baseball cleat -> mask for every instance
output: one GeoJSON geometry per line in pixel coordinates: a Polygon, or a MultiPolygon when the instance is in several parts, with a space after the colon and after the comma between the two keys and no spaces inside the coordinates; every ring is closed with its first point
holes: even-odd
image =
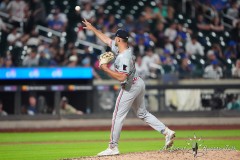
{"type": "Polygon", "coordinates": [[[166,127],[165,132],[164,130],[165,136],[165,149],[166,149],[170,148],[173,144],[174,139],[175,135],[175,132],[166,127]]]}
{"type": "Polygon", "coordinates": [[[118,147],[116,145],[114,148],[110,148],[110,147],[103,151],[97,154],[97,156],[105,156],[118,155],[119,153],[118,147]]]}

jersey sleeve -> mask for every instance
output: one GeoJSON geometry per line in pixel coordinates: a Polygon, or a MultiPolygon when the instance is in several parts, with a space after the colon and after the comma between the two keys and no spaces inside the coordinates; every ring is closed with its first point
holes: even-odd
{"type": "Polygon", "coordinates": [[[123,73],[129,74],[130,72],[130,59],[124,58],[122,59],[121,59],[118,65],[118,67],[117,71],[123,73]]]}
{"type": "Polygon", "coordinates": [[[115,45],[115,41],[113,40],[111,40],[111,42],[110,46],[112,51],[113,51],[116,55],[118,51],[118,47],[116,46],[115,45]]]}

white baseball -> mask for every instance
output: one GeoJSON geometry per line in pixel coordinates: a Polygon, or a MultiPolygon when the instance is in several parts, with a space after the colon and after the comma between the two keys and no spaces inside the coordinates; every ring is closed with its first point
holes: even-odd
{"type": "Polygon", "coordinates": [[[80,6],[76,6],[75,9],[76,11],[80,11],[81,7],[80,6]]]}

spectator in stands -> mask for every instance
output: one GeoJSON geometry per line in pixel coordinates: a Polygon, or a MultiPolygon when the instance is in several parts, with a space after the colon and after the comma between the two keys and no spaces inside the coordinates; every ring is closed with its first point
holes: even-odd
{"type": "MultiPolygon", "coordinates": [[[[94,58],[94,53],[93,53],[89,50],[92,50],[88,47],[85,47],[85,54],[82,56],[84,57],[81,62],[81,65],[84,67],[89,67],[94,66],[94,61],[97,60],[95,56],[94,58]]],[[[102,79],[99,75],[94,68],[92,68],[92,72],[95,79],[101,80],[102,79]]]]}
{"type": "Polygon", "coordinates": [[[39,64],[39,60],[37,56],[37,51],[35,49],[31,49],[29,54],[23,59],[22,65],[26,67],[32,67],[40,65],[39,64]]]}
{"type": "Polygon", "coordinates": [[[167,17],[165,18],[166,24],[166,26],[170,26],[170,24],[174,23],[174,18],[175,10],[172,6],[168,6],[167,11],[167,17]]]}
{"type": "Polygon", "coordinates": [[[240,110],[240,98],[239,100],[238,96],[236,96],[232,94],[228,97],[229,99],[227,105],[227,109],[230,110],[240,110]]]}
{"type": "Polygon", "coordinates": [[[210,65],[206,66],[206,68],[204,70],[204,78],[217,79],[219,79],[224,76],[223,75],[222,69],[219,65],[219,62],[217,60],[213,60],[215,61],[212,61],[210,65]]]}
{"type": "MultiPolygon", "coordinates": [[[[236,24],[236,26],[231,30],[231,34],[229,35],[231,35],[231,39],[237,43],[237,49],[239,53],[240,53],[240,19],[236,24]]],[[[238,56],[238,58],[240,58],[240,54],[238,56]]]]}
{"type": "Polygon", "coordinates": [[[9,5],[8,3],[7,9],[9,12],[9,14],[11,18],[15,17],[20,19],[22,22],[25,16],[24,10],[26,6],[26,3],[22,0],[13,0],[11,1],[10,1],[9,5]]]}
{"type": "Polygon", "coordinates": [[[158,18],[158,15],[154,13],[151,7],[149,6],[147,6],[143,9],[145,10],[141,13],[144,15],[144,18],[150,25],[153,21],[154,20],[158,18]]]}
{"type": "Polygon", "coordinates": [[[167,73],[171,73],[175,71],[174,63],[173,62],[173,58],[172,58],[170,50],[166,49],[165,48],[163,54],[164,52],[164,54],[160,56],[161,63],[164,70],[165,75],[167,73]]]}
{"type": "Polygon", "coordinates": [[[157,77],[157,70],[159,67],[159,66],[161,63],[160,59],[158,55],[154,53],[154,51],[152,47],[148,47],[146,50],[146,54],[147,55],[143,56],[142,61],[143,65],[147,67],[149,74],[150,72],[150,77],[155,78],[157,77]]]}
{"type": "Polygon", "coordinates": [[[56,49],[60,48],[60,38],[56,36],[53,36],[52,39],[52,41],[49,46],[52,47],[56,49]]]}
{"type": "MultiPolygon", "coordinates": [[[[24,11],[24,21],[23,28],[23,32],[27,34],[30,33],[31,33],[31,32],[34,27],[34,23],[32,14],[31,9],[31,4],[29,3],[27,3],[25,8],[24,11]]],[[[21,28],[21,25],[20,26],[21,28]]]]}
{"type": "Polygon", "coordinates": [[[181,64],[179,68],[178,67],[179,78],[183,79],[187,78],[191,78],[193,69],[189,62],[190,60],[186,57],[181,60],[181,64]]]}
{"type": "Polygon", "coordinates": [[[117,22],[115,16],[112,14],[110,14],[108,18],[104,23],[104,26],[107,27],[107,30],[110,30],[112,27],[117,25],[117,22]]]}
{"type": "MultiPolygon", "coordinates": [[[[47,20],[48,24],[49,22],[53,23],[55,21],[56,21],[55,23],[59,23],[60,26],[61,24],[61,30],[64,31],[65,31],[68,24],[68,19],[65,13],[61,12],[59,7],[58,6],[54,6],[51,14],[48,15],[47,20]]],[[[60,27],[55,27],[58,28],[60,27]]]]}
{"type": "Polygon", "coordinates": [[[186,43],[186,49],[187,55],[191,56],[192,55],[197,55],[204,56],[203,46],[197,41],[197,37],[194,35],[192,35],[191,38],[191,40],[186,43]]]}
{"type": "Polygon", "coordinates": [[[31,7],[33,20],[35,25],[45,25],[46,21],[46,9],[44,4],[42,0],[33,0],[33,3],[31,7]]]}
{"type": "Polygon", "coordinates": [[[231,5],[231,7],[229,7],[227,11],[227,15],[235,19],[239,18],[239,7],[237,2],[235,1],[236,2],[233,1],[231,5]]]}
{"type": "Polygon", "coordinates": [[[83,5],[89,2],[89,0],[77,0],[77,4],[79,5],[83,5]]]}
{"type": "Polygon", "coordinates": [[[78,57],[75,55],[71,55],[69,58],[68,67],[76,67],[78,64],[78,57]]]}
{"type": "MultiPolygon", "coordinates": [[[[83,9],[80,13],[81,14],[81,18],[84,19],[85,19],[93,23],[97,20],[96,19],[95,10],[92,9],[92,6],[90,2],[88,2],[84,4],[83,9]]],[[[82,38],[81,36],[82,39],[85,38],[85,40],[93,43],[96,43],[96,38],[93,32],[89,30],[88,30],[85,32],[84,33],[81,27],[80,30],[81,28],[79,35],[80,36],[81,34],[82,38]]]]}
{"type": "MultiPolygon", "coordinates": [[[[86,40],[86,36],[82,25],[78,26],[78,28],[77,35],[78,39],[82,40],[86,40]]],[[[97,19],[100,20],[102,19],[97,19]]],[[[103,22],[102,21],[102,23],[103,23],[103,22]]],[[[99,27],[99,29],[100,29],[100,28],[99,27]]]]}
{"type": "MultiPolygon", "coordinates": [[[[96,43],[96,38],[95,34],[91,31],[89,30],[85,30],[86,41],[94,43],[96,43]]],[[[93,23],[95,22],[92,18],[92,20],[89,21],[93,23]]]]}
{"type": "Polygon", "coordinates": [[[11,32],[7,37],[7,41],[9,45],[17,46],[18,47],[22,47],[22,43],[21,38],[22,38],[22,34],[18,32],[18,29],[20,28],[14,27],[11,32]]]}
{"type": "Polygon", "coordinates": [[[45,67],[50,65],[50,60],[46,57],[46,53],[43,51],[41,51],[39,55],[39,64],[37,64],[41,67],[44,67],[45,65],[45,67]]]}
{"type": "Polygon", "coordinates": [[[223,31],[224,29],[224,27],[220,20],[220,17],[219,16],[215,16],[212,20],[212,23],[210,25],[211,30],[219,32],[219,31],[223,31]]]}
{"type": "Polygon", "coordinates": [[[89,2],[85,4],[82,11],[81,12],[81,16],[82,18],[87,20],[90,21],[94,21],[96,19],[95,15],[96,17],[95,12],[96,11],[92,9],[92,6],[90,2],[89,2]]]}
{"type": "Polygon", "coordinates": [[[74,55],[79,58],[78,59],[78,60],[82,59],[80,58],[78,52],[78,48],[74,46],[69,46],[70,48],[69,47],[70,53],[69,51],[67,55],[66,55],[68,58],[73,55],[74,55]]]}
{"type": "Polygon", "coordinates": [[[7,7],[9,3],[9,0],[2,0],[0,3],[0,11],[7,12],[7,7]]]}
{"type": "Polygon", "coordinates": [[[134,53],[137,55],[144,56],[145,55],[145,51],[147,47],[147,44],[146,46],[145,41],[143,37],[139,38],[139,39],[137,43],[138,44],[134,46],[134,53]]]}
{"type": "Polygon", "coordinates": [[[8,29],[6,25],[2,20],[2,18],[0,18],[0,30],[3,31],[8,32],[8,29]]]}
{"type": "Polygon", "coordinates": [[[224,52],[224,58],[226,59],[230,59],[234,61],[236,60],[238,54],[237,53],[237,46],[236,42],[231,40],[232,41],[229,41],[228,45],[224,52]]]}
{"type": "Polygon", "coordinates": [[[174,43],[174,55],[177,56],[178,55],[185,54],[185,48],[184,44],[185,44],[182,40],[182,38],[178,36],[175,40],[174,43]]]}
{"type": "Polygon", "coordinates": [[[65,31],[65,29],[64,22],[60,20],[62,19],[59,18],[59,14],[56,12],[54,12],[53,15],[53,19],[49,20],[48,22],[48,26],[49,28],[60,32],[65,31]]]}
{"type": "Polygon", "coordinates": [[[134,28],[135,30],[134,25],[134,17],[131,15],[127,15],[125,18],[124,23],[124,27],[129,33],[134,32],[134,28]]]}
{"type": "Polygon", "coordinates": [[[177,29],[176,31],[177,24],[175,23],[171,23],[170,26],[171,27],[169,27],[165,30],[164,35],[169,38],[170,42],[173,42],[177,36],[177,29]]]}
{"type": "Polygon", "coordinates": [[[179,23],[178,25],[177,23],[177,35],[179,38],[180,36],[182,40],[186,41],[187,39],[187,34],[192,34],[192,30],[186,27],[183,27],[183,25],[179,23]]]}
{"type": "Polygon", "coordinates": [[[68,101],[67,97],[64,96],[64,98],[63,96],[60,102],[60,113],[61,115],[74,114],[83,115],[84,113],[82,111],[78,110],[74,107],[68,103],[68,101]]]}
{"type": "Polygon", "coordinates": [[[112,25],[109,27],[108,34],[111,36],[109,37],[114,37],[115,35],[116,30],[118,30],[119,29],[117,25],[112,25]]]}
{"type": "Polygon", "coordinates": [[[39,53],[44,52],[45,53],[45,57],[48,59],[50,59],[51,55],[49,47],[49,43],[43,41],[38,47],[37,52],[39,53]]]}
{"type": "Polygon", "coordinates": [[[236,62],[236,64],[232,69],[232,77],[235,77],[240,78],[240,60],[239,58],[236,62]]]}
{"type": "Polygon", "coordinates": [[[215,43],[211,46],[213,47],[210,49],[214,52],[215,56],[219,59],[223,59],[224,57],[221,46],[219,44],[215,43]]]}
{"type": "Polygon", "coordinates": [[[100,6],[100,5],[104,5],[105,4],[107,0],[95,0],[96,4],[100,6]]]}
{"type": "MultiPolygon", "coordinates": [[[[96,28],[100,30],[102,30],[103,29],[105,25],[104,26],[105,21],[104,16],[99,16],[96,20],[96,28]]],[[[83,27],[83,25],[81,24],[82,29],[83,27]]]]}
{"type": "Polygon", "coordinates": [[[210,65],[213,61],[217,60],[217,58],[213,50],[209,50],[207,53],[207,64],[210,65]]]}
{"type": "Polygon", "coordinates": [[[0,99],[0,116],[7,116],[9,114],[7,112],[3,110],[3,103],[0,99]]]}
{"type": "Polygon", "coordinates": [[[13,65],[12,58],[9,56],[7,56],[4,61],[4,64],[1,66],[5,68],[9,68],[13,67],[13,65]]]}
{"type": "Polygon", "coordinates": [[[85,46],[84,49],[84,54],[81,54],[82,60],[82,65],[85,64],[89,64],[88,67],[93,66],[95,61],[97,60],[98,54],[95,53],[92,47],[85,46]],[[86,63],[87,62],[89,63],[86,63]]]}
{"type": "Polygon", "coordinates": [[[165,20],[164,18],[168,17],[167,16],[167,7],[163,5],[161,0],[156,0],[156,5],[153,9],[154,14],[157,14],[159,16],[159,20],[162,22],[166,21],[165,20]]]}
{"type": "Polygon", "coordinates": [[[143,41],[145,47],[149,47],[150,45],[150,40],[151,42],[150,35],[149,34],[145,32],[143,28],[139,30],[138,31],[136,34],[135,39],[136,45],[138,45],[142,43],[141,41],[143,41]]]}
{"type": "Polygon", "coordinates": [[[65,66],[63,65],[67,63],[67,57],[65,53],[64,47],[60,47],[58,50],[57,54],[55,58],[59,66],[65,66]]]}
{"type": "Polygon", "coordinates": [[[104,10],[104,6],[100,5],[99,6],[96,11],[95,15],[98,15],[98,18],[101,17],[105,18],[106,14],[104,12],[105,8],[104,10]]]}
{"type": "Polygon", "coordinates": [[[142,63],[142,58],[139,54],[139,56],[137,56],[135,64],[136,70],[136,71],[141,78],[146,79],[148,78],[149,74],[149,72],[147,66],[142,63]]]}
{"type": "Polygon", "coordinates": [[[166,37],[165,40],[164,45],[164,49],[166,49],[171,53],[169,54],[174,54],[174,49],[173,42],[172,44],[168,37],[166,37]]]}
{"type": "Polygon", "coordinates": [[[61,50],[63,50],[62,47],[58,48],[50,47],[51,56],[50,61],[50,65],[53,66],[51,65],[56,66],[61,66],[66,57],[65,56],[64,51],[61,50]]]}
{"type": "Polygon", "coordinates": [[[199,14],[197,17],[197,24],[196,22],[197,26],[197,29],[202,30],[206,30],[207,31],[211,29],[210,24],[207,23],[204,19],[203,15],[199,14]]]}
{"type": "Polygon", "coordinates": [[[27,43],[26,41],[27,46],[34,47],[38,47],[40,44],[41,43],[38,33],[34,27],[31,32],[28,36],[28,38],[27,43]]]}
{"type": "Polygon", "coordinates": [[[145,19],[145,17],[142,13],[137,20],[137,22],[135,22],[135,30],[136,32],[140,31],[144,33],[144,32],[148,32],[150,29],[149,28],[149,24],[145,19]]]}
{"type": "Polygon", "coordinates": [[[36,115],[38,113],[37,108],[37,101],[35,96],[29,96],[28,103],[29,103],[26,109],[27,109],[27,114],[33,116],[31,115],[36,115]]]}
{"type": "Polygon", "coordinates": [[[150,37],[151,39],[154,43],[157,50],[161,48],[164,48],[165,37],[164,32],[164,23],[160,22],[159,22],[156,27],[156,30],[151,33],[150,32],[150,37]]]}

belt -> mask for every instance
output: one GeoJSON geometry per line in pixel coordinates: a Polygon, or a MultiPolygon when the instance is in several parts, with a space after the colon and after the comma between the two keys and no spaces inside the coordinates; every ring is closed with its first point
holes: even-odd
{"type": "MultiPolygon", "coordinates": [[[[133,83],[131,84],[135,84],[135,82],[141,77],[134,77],[133,79],[133,83]]],[[[122,88],[125,89],[125,84],[121,84],[122,88]]]]}
{"type": "Polygon", "coordinates": [[[134,77],[133,80],[133,84],[140,78],[138,77],[134,77]]]}

